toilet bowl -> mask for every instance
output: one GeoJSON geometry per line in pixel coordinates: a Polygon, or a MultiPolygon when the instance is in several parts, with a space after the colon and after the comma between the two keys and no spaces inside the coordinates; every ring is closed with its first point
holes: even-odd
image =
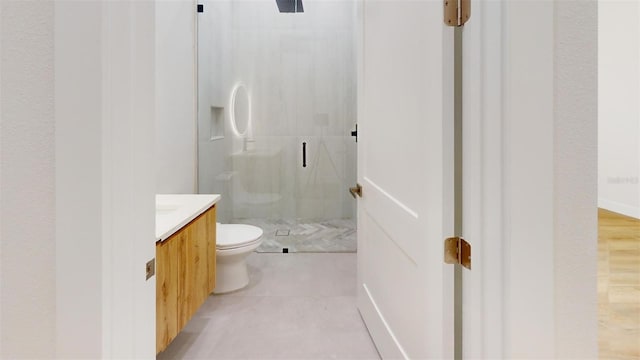
{"type": "Polygon", "coordinates": [[[216,240],[216,285],[213,293],[219,294],[238,290],[248,285],[249,281],[246,259],[262,242],[263,229],[255,226],[243,224],[223,224],[217,223],[216,240]]]}

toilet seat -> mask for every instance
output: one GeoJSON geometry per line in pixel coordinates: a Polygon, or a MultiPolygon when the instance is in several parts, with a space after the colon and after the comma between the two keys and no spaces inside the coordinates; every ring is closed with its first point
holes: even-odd
{"type": "Polygon", "coordinates": [[[216,233],[216,248],[220,250],[229,250],[249,246],[261,241],[261,238],[263,234],[263,230],[260,228],[255,226],[243,224],[224,224],[216,223],[217,230],[216,233]]]}

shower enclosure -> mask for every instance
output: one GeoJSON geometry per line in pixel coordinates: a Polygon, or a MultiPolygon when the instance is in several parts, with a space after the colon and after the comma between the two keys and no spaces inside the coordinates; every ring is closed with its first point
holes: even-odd
{"type": "Polygon", "coordinates": [[[356,203],[347,190],[356,183],[356,139],[350,135],[356,124],[356,74],[355,43],[356,3],[350,0],[304,0],[304,12],[281,13],[275,0],[212,0],[201,2],[198,15],[198,173],[199,193],[221,193],[218,214],[221,222],[254,224],[265,231],[263,245],[257,250],[265,252],[347,252],[356,250],[355,223],[356,203]]]}

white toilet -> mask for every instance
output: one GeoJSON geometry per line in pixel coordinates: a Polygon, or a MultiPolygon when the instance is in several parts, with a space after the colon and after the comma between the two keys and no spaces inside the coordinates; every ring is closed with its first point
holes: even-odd
{"type": "Polygon", "coordinates": [[[214,291],[216,294],[231,292],[242,288],[248,285],[249,281],[246,259],[262,242],[263,229],[255,226],[242,224],[223,224],[217,223],[216,240],[216,285],[214,291]]]}

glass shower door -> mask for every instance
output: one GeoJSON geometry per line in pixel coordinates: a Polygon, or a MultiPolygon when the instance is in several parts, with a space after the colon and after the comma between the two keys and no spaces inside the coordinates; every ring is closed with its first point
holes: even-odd
{"type": "MultiPolygon", "coordinates": [[[[200,171],[213,182],[226,200],[220,208],[224,205],[229,222],[254,224],[265,230],[263,245],[257,251],[278,252],[309,252],[355,251],[355,203],[347,189],[356,182],[356,143],[349,133],[354,129],[356,116],[355,18],[355,1],[304,1],[304,13],[279,13],[276,1],[212,1],[218,14],[226,14],[225,20],[218,19],[209,31],[218,31],[220,39],[211,43],[223,44],[215,49],[219,54],[199,59],[222,69],[219,80],[203,79],[221,94],[229,94],[228,104],[222,113],[226,115],[223,144],[209,157],[201,157],[200,171]],[[232,95],[239,86],[245,87],[248,96],[250,120],[248,128],[241,132],[235,127],[232,95]]],[[[199,106],[200,113],[207,114],[211,105],[199,106]]],[[[204,92],[200,97],[200,101],[211,102],[204,92]]],[[[202,43],[199,38],[199,48],[211,45],[202,43]]],[[[201,39],[210,39],[212,35],[206,34],[201,39]]]]}

